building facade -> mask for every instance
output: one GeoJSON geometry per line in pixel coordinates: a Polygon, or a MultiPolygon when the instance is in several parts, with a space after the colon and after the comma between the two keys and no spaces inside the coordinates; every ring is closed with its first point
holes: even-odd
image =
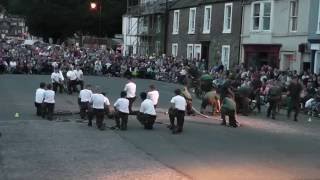
{"type": "Polygon", "coordinates": [[[0,7],[0,37],[1,39],[8,38],[23,38],[25,37],[28,30],[27,25],[26,27],[25,19],[18,16],[11,15],[6,13],[5,9],[2,7],[0,7]]]}
{"type": "Polygon", "coordinates": [[[310,56],[310,51],[308,47],[309,13],[310,9],[310,0],[247,0],[243,8],[242,40],[241,57],[246,67],[254,67],[259,68],[264,65],[268,65],[283,70],[295,70],[299,72],[310,69],[311,65],[310,56]]]}
{"type": "Polygon", "coordinates": [[[226,69],[229,69],[239,63],[241,24],[242,9],[241,7],[242,1],[236,0],[181,0],[177,2],[170,8],[169,17],[167,48],[167,52],[178,58],[197,59],[205,60],[208,66],[210,67],[217,64],[223,64],[226,69]]]}
{"type": "Polygon", "coordinates": [[[123,51],[124,55],[135,55],[144,56],[157,55],[161,55],[165,53],[166,29],[167,10],[170,5],[175,1],[173,0],[127,0],[127,11],[123,18],[123,28],[124,44],[123,51]]]}
{"type": "Polygon", "coordinates": [[[311,6],[310,12],[309,35],[308,40],[310,44],[311,54],[311,68],[313,72],[319,74],[320,72],[320,0],[310,0],[311,6]]]}

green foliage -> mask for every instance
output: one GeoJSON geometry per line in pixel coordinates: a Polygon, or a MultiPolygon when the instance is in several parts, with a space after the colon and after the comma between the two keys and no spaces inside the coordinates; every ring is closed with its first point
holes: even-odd
{"type": "MultiPolygon", "coordinates": [[[[9,13],[21,15],[26,17],[29,30],[33,35],[41,36],[45,38],[52,37],[55,39],[63,39],[72,35],[76,32],[87,35],[99,35],[99,11],[90,10],[90,0],[0,0],[0,4],[6,7],[6,8],[9,13]]],[[[126,0],[101,0],[102,4],[102,36],[112,36],[117,33],[121,33],[121,20],[122,14],[124,14],[126,10],[126,0]]]]}

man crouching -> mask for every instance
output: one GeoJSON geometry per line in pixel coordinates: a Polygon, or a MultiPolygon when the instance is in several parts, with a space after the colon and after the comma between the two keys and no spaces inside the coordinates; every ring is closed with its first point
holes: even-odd
{"type": "Polygon", "coordinates": [[[147,93],[143,92],[140,95],[140,97],[142,101],[140,109],[140,111],[137,116],[138,121],[144,126],[144,129],[148,129],[149,130],[153,129],[153,126],[156,119],[156,112],[154,107],[154,103],[149,99],[147,99],[147,93]]]}

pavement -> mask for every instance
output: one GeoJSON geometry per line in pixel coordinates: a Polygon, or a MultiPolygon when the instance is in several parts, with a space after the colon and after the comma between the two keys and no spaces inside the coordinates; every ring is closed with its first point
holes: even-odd
{"type": "MultiPolygon", "coordinates": [[[[40,81],[49,81],[49,76],[5,75],[0,75],[0,82],[0,131],[2,135],[0,139],[0,180],[17,179],[118,179],[234,179],[256,180],[260,179],[291,180],[313,180],[320,179],[320,132],[320,119],[313,119],[310,123],[307,116],[300,116],[299,123],[288,119],[283,115],[278,115],[276,120],[268,119],[259,114],[248,117],[237,116],[242,126],[236,129],[221,126],[218,117],[205,118],[201,116],[187,116],[184,131],[181,135],[172,135],[166,126],[168,118],[165,113],[174,90],[179,85],[147,80],[136,80],[139,92],[147,89],[149,84],[155,84],[160,91],[160,98],[157,122],[153,131],[145,131],[134,116],[130,117],[127,131],[98,131],[95,127],[89,128],[85,122],[79,121],[78,115],[60,116],[54,121],[50,122],[36,117],[33,105],[34,92],[40,81]],[[20,114],[19,118],[13,117],[16,112],[20,114]]],[[[94,85],[99,85],[105,91],[112,102],[118,98],[120,90],[124,87],[126,80],[120,78],[86,77],[86,81],[94,85]]],[[[76,101],[77,95],[57,94],[57,111],[77,111],[76,101]]],[[[106,124],[110,126],[114,125],[114,121],[106,118],[106,124]]],[[[194,106],[199,107],[200,101],[195,99],[194,106]]],[[[137,101],[136,106],[141,102],[137,101]]]]}

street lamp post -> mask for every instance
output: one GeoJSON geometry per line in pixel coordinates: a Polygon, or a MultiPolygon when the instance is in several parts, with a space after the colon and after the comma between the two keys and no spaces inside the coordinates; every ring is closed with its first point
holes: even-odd
{"type": "Polygon", "coordinates": [[[94,11],[100,11],[98,12],[99,14],[99,20],[98,27],[99,25],[98,29],[99,31],[98,34],[99,32],[98,36],[101,37],[102,37],[102,0],[97,0],[97,2],[90,2],[90,9],[94,11]]]}

